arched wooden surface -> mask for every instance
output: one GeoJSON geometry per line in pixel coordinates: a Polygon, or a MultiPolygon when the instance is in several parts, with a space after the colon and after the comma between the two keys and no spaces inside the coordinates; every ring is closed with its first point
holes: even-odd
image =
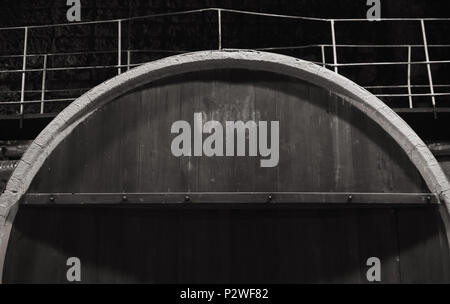
{"type": "MultiPolygon", "coordinates": [[[[28,191],[68,192],[211,191],[256,191],[260,189],[278,191],[432,192],[439,196],[442,203],[447,204],[450,187],[439,165],[426,146],[404,122],[377,98],[345,78],[313,64],[286,56],[258,52],[240,51],[224,52],[212,51],[176,56],[147,64],[109,80],[79,98],[57,117],[32,144],[20,162],[0,199],[0,263],[3,264],[10,230],[20,198],[28,191]],[[164,167],[169,163],[162,161],[169,156],[166,140],[170,138],[161,132],[156,139],[144,131],[170,128],[168,118],[188,120],[194,111],[204,111],[207,118],[214,117],[214,111],[222,105],[230,106],[222,112],[241,116],[229,118],[247,120],[258,112],[261,120],[275,120],[281,117],[288,122],[280,147],[280,164],[278,170],[263,170],[256,165],[259,159],[252,162],[221,160],[208,160],[209,164],[187,164],[180,160],[175,167],[164,167]],[[128,137],[130,146],[135,146],[137,142],[133,142],[134,131],[138,132],[138,138],[158,144],[166,143],[164,150],[155,151],[155,147],[125,150],[128,137]],[[245,104],[249,111],[242,111],[241,104],[226,100],[227,94],[250,98],[245,104]],[[69,155],[70,160],[65,167],[53,167],[52,164],[69,155]],[[114,170],[101,178],[93,177],[91,172],[100,172],[107,167],[114,170]],[[300,161],[285,161],[296,150],[304,159],[300,161]],[[126,143],[115,150],[113,138],[119,135],[126,143]],[[134,161],[147,152],[152,158],[143,159],[144,168],[134,161]],[[333,162],[327,164],[328,154],[311,154],[311,150],[333,154],[333,162]],[[314,141],[315,132],[324,137],[323,141],[314,141]],[[161,172],[178,172],[182,174],[160,176],[161,172]],[[232,180],[237,171],[243,180],[232,180]],[[180,100],[181,93],[194,99],[180,100]],[[99,138],[112,146],[94,142],[99,138]],[[302,137],[312,148],[304,148],[302,137]],[[194,168],[192,172],[183,171],[185,167],[194,168]],[[148,102],[153,97],[162,102],[148,102]],[[209,79],[210,83],[206,85],[200,81],[209,79]],[[171,105],[180,112],[171,112],[171,105]],[[345,162],[349,167],[338,167],[345,162]],[[369,175],[373,183],[366,182],[369,175]],[[124,113],[117,116],[110,113],[124,113]]],[[[446,225],[448,213],[445,207],[440,209],[446,225]]]]}
{"type": "Polygon", "coordinates": [[[164,78],[122,94],[96,111],[53,150],[34,178],[28,193],[125,193],[178,192],[298,192],[415,193],[429,192],[419,172],[406,154],[384,130],[349,102],[348,98],[298,79],[274,73],[236,69],[223,69],[211,71],[198,71],[164,78]],[[171,141],[177,135],[170,133],[172,123],[182,119],[194,126],[193,113],[202,113],[203,121],[216,120],[225,125],[225,121],[279,121],[279,161],[276,167],[260,167],[261,157],[174,157],[171,152],[171,141]]]}

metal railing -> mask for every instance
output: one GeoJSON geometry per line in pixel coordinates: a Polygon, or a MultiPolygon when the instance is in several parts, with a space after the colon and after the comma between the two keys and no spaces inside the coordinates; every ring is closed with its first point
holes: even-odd
{"type": "MultiPolygon", "coordinates": [[[[89,88],[74,88],[51,90],[47,88],[46,79],[47,73],[53,71],[88,70],[94,71],[100,69],[117,69],[117,74],[143,63],[132,59],[135,53],[156,52],[172,54],[187,52],[188,50],[122,49],[122,32],[123,22],[168,16],[195,14],[202,12],[213,12],[217,14],[217,50],[225,49],[222,34],[222,23],[223,13],[249,15],[322,22],[329,24],[331,43],[278,47],[255,48],[255,50],[273,51],[277,52],[290,50],[309,49],[319,52],[321,60],[314,62],[328,68],[337,73],[348,67],[367,66],[405,66],[407,75],[405,83],[396,85],[372,85],[364,87],[369,90],[378,89],[407,89],[407,93],[385,94],[375,94],[381,98],[395,98],[399,97],[408,98],[407,108],[414,109],[414,97],[429,97],[432,111],[436,118],[437,97],[450,96],[450,90],[436,93],[435,88],[445,89],[450,88],[450,84],[440,84],[436,85],[433,81],[432,66],[440,64],[450,64],[450,58],[442,60],[431,60],[429,50],[435,48],[450,48],[448,44],[429,44],[427,38],[426,23],[437,21],[450,21],[450,18],[387,18],[376,21],[370,21],[366,19],[330,19],[274,14],[218,8],[207,8],[202,9],[108,20],[46,25],[40,25],[0,28],[0,31],[17,30],[23,30],[23,54],[3,55],[0,58],[22,58],[22,69],[12,69],[0,70],[0,74],[21,73],[21,91],[12,91],[0,92],[0,106],[18,106],[20,115],[24,115],[24,105],[35,104],[40,104],[39,114],[45,114],[45,103],[68,102],[73,100],[89,88]],[[117,24],[117,51],[102,51],[55,53],[29,53],[28,42],[31,30],[44,28],[65,27],[105,23],[117,24]],[[336,38],[336,24],[347,22],[382,22],[385,21],[402,22],[406,21],[417,22],[420,26],[423,43],[419,44],[400,44],[396,45],[386,44],[339,44],[336,38]],[[367,62],[339,62],[339,50],[345,48],[399,48],[407,50],[407,57],[405,61],[367,62]],[[89,55],[87,54],[103,54],[117,57],[117,64],[113,65],[69,66],[48,66],[48,57],[60,56],[89,55]],[[413,84],[411,77],[411,68],[416,65],[426,65],[428,84],[413,84]],[[26,75],[30,72],[42,72],[41,90],[26,90],[26,75]],[[48,93],[56,92],[78,92],[72,98],[54,98],[46,99],[48,93]],[[27,59],[33,57],[42,57],[42,68],[27,68],[27,59]],[[412,49],[422,48],[426,59],[422,61],[411,61],[412,49]],[[2,101],[1,93],[15,94],[20,92],[20,100],[2,101]],[[26,93],[40,93],[40,99],[26,100],[26,93]],[[413,88],[427,88],[429,93],[413,93],[413,88]],[[331,60],[326,59],[326,52],[331,49],[332,56],[331,60]],[[126,55],[126,63],[123,62],[123,55],[126,55]]],[[[353,79],[357,84],[359,79],[353,79]]]]}

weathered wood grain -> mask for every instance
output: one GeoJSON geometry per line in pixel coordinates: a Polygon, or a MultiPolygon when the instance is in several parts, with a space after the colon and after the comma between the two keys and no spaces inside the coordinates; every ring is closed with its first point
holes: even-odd
{"type": "MultiPolygon", "coordinates": [[[[378,256],[382,262],[382,282],[449,282],[448,244],[435,204],[411,208],[410,196],[398,196],[398,193],[420,194],[432,192],[435,200],[437,194],[429,182],[438,177],[423,172],[434,172],[422,163],[421,145],[407,152],[417,157],[410,159],[404,146],[413,145],[407,137],[395,140],[369,115],[383,115],[383,109],[363,114],[356,104],[364,98],[356,94],[343,95],[338,78],[330,87],[322,88],[294,77],[278,74],[275,68],[272,71],[251,71],[243,68],[226,69],[218,65],[209,71],[192,71],[147,83],[140,79],[141,86],[105,94],[105,104],[84,120],[48,156],[31,184],[22,202],[32,197],[31,193],[64,193],[57,198],[62,204],[83,193],[95,203],[103,193],[113,202],[125,192],[130,198],[118,206],[46,207],[21,205],[10,237],[3,278],[4,282],[65,282],[65,261],[70,255],[79,257],[83,264],[83,282],[151,282],[152,283],[299,283],[300,282],[366,282],[367,257],[378,256]],[[171,153],[171,124],[178,119],[192,122],[194,112],[202,113],[204,120],[280,121],[280,162],[276,168],[260,168],[259,157],[175,157],[171,153]],[[215,192],[296,192],[305,194],[297,201],[291,195],[290,204],[239,204],[239,208],[230,201],[213,207],[206,201],[215,192]],[[192,193],[195,199],[203,199],[201,207],[192,204],[136,206],[139,193],[192,193]],[[396,202],[404,206],[388,206],[383,208],[330,205],[343,193],[374,193],[379,203],[387,203],[394,195],[396,202]],[[304,208],[308,203],[321,203],[321,208],[304,208]],[[308,202],[313,192],[325,193],[308,202]],[[427,178],[428,188],[420,174],[427,178]],[[415,166],[411,159],[424,166],[415,166]],[[386,202],[379,201],[385,193],[386,202]]],[[[402,133],[389,124],[383,126],[385,129],[402,133]]]]}
{"type": "Polygon", "coordinates": [[[420,175],[403,150],[375,123],[340,97],[322,88],[281,75],[243,70],[219,70],[206,72],[192,73],[161,80],[124,94],[100,109],[89,119],[83,122],[48,158],[31,185],[29,192],[97,192],[238,191],[405,192],[423,192],[426,188],[420,175]],[[171,124],[178,119],[192,122],[194,112],[203,113],[204,121],[214,119],[223,123],[227,120],[280,121],[280,161],[278,167],[264,168],[259,167],[259,157],[174,157],[170,150],[170,143],[175,135],[170,133],[171,124]]]}
{"type": "Polygon", "coordinates": [[[311,282],[334,283],[366,283],[367,259],[373,256],[381,258],[381,283],[430,282],[450,282],[447,250],[437,230],[439,219],[435,205],[413,208],[350,208],[336,207],[308,209],[298,208],[294,205],[235,208],[231,205],[216,208],[209,206],[184,205],[145,208],[115,207],[49,207],[21,206],[12,232],[7,254],[4,275],[4,283],[23,282],[66,282],[67,258],[73,256],[79,257],[82,263],[82,283],[142,282],[149,283],[300,283],[311,282]]]}

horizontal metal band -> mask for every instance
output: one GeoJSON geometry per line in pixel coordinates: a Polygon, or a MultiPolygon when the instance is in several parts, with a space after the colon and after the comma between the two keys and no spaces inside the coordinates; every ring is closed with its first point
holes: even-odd
{"type": "Polygon", "coordinates": [[[439,202],[437,195],[430,193],[346,193],[324,192],[276,192],[272,193],[264,192],[188,192],[184,193],[178,192],[169,192],[167,193],[31,193],[25,194],[21,202],[23,204],[70,204],[74,205],[95,204],[168,204],[195,203],[265,203],[308,203],[315,204],[319,203],[324,204],[334,203],[355,204],[438,204],[439,202]]]}

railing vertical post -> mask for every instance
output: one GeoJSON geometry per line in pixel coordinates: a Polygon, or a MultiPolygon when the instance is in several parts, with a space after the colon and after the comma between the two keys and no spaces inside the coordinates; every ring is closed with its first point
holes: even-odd
{"type": "Polygon", "coordinates": [[[408,90],[409,104],[409,108],[413,108],[412,94],[411,85],[411,46],[408,46],[408,58],[407,77],[407,84],[408,90]]]}
{"type": "Polygon", "coordinates": [[[421,21],[421,25],[423,38],[425,54],[425,58],[427,63],[427,68],[429,81],[430,91],[432,99],[432,103],[434,115],[435,118],[437,118],[436,107],[433,82],[430,61],[429,56],[427,40],[425,26],[424,20],[422,18],[421,21]]]}
{"type": "Polygon", "coordinates": [[[42,76],[41,95],[41,103],[40,114],[42,114],[44,113],[44,109],[45,91],[46,76],[47,60],[47,54],[45,54],[43,60],[43,67],[42,76]]]}
{"type": "Polygon", "coordinates": [[[23,55],[23,59],[22,74],[21,93],[20,113],[21,116],[24,112],[24,108],[23,104],[25,96],[25,79],[26,75],[25,71],[26,69],[27,55],[27,49],[28,31],[28,27],[25,27],[24,30],[24,36],[23,55]]]}
{"type": "Polygon", "coordinates": [[[221,9],[219,9],[217,10],[218,14],[218,50],[221,50],[222,48],[222,32],[221,15],[221,9]]]}
{"type": "Polygon", "coordinates": [[[321,45],[321,51],[322,63],[323,67],[326,67],[326,60],[325,53],[325,49],[324,45],[321,45]]]}
{"type": "Polygon", "coordinates": [[[121,74],[121,59],[122,47],[121,43],[122,39],[121,20],[118,20],[118,74],[121,74]]]}
{"type": "Polygon", "coordinates": [[[129,50],[127,50],[127,71],[130,70],[131,58],[131,51],[129,50]]]}
{"type": "Polygon", "coordinates": [[[335,22],[332,18],[331,23],[331,32],[332,36],[333,54],[334,70],[337,74],[338,73],[337,58],[336,42],[335,33],[335,22]]]}

